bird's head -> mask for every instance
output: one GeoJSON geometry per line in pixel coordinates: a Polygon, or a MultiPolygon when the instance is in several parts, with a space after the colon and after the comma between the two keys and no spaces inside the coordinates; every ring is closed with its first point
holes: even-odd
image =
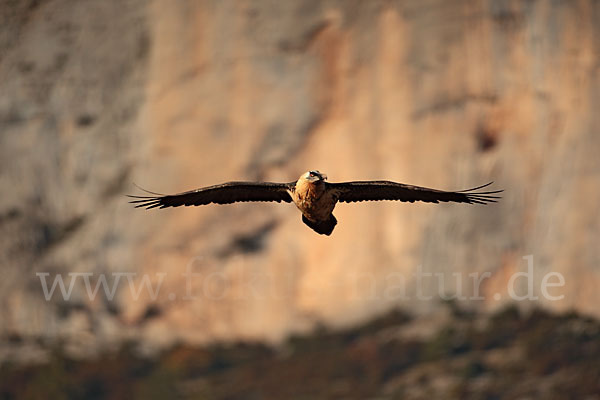
{"type": "Polygon", "coordinates": [[[321,181],[323,181],[327,179],[327,175],[326,175],[322,173],[317,170],[312,170],[303,174],[302,178],[308,181],[308,182],[315,183],[321,181]]]}

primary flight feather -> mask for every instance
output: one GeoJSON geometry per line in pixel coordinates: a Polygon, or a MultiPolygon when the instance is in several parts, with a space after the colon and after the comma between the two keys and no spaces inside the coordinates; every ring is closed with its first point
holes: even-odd
{"type": "Polygon", "coordinates": [[[300,176],[297,181],[286,183],[260,182],[229,182],[172,195],[130,196],[136,208],[141,207],[148,209],[184,206],[194,206],[210,204],[228,204],[238,202],[293,202],[302,213],[302,221],[319,234],[330,235],[337,222],[332,212],[337,202],[350,202],[392,200],[407,202],[421,201],[430,203],[451,202],[474,204],[486,204],[496,202],[502,190],[480,191],[493,183],[461,191],[445,191],[387,181],[358,181],[338,183],[326,182],[327,176],[316,170],[311,170],[300,176]]]}

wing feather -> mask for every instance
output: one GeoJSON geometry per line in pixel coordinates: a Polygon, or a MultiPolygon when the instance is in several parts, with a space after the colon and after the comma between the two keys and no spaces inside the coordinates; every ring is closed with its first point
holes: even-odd
{"type": "Polygon", "coordinates": [[[186,206],[195,206],[204,205],[212,203],[221,204],[228,204],[238,202],[268,202],[272,201],[277,202],[291,202],[292,200],[288,192],[294,186],[295,182],[291,183],[255,182],[228,182],[226,183],[202,188],[190,191],[172,195],[142,196],[127,196],[134,199],[130,203],[136,204],[136,208],[142,207],[147,209],[186,206]]]}
{"type": "Polygon", "coordinates": [[[339,202],[350,202],[392,200],[407,202],[411,202],[420,201],[432,203],[447,202],[453,202],[473,204],[484,204],[496,202],[502,197],[496,195],[504,190],[485,191],[483,192],[477,190],[490,186],[493,182],[477,187],[461,191],[445,191],[393,182],[389,181],[355,181],[353,182],[335,183],[329,184],[338,198],[339,202]]]}

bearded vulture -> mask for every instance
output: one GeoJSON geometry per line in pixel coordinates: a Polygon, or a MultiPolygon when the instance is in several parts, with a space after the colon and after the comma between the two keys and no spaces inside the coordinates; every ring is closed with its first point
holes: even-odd
{"type": "Polygon", "coordinates": [[[302,213],[302,221],[319,234],[330,235],[338,222],[332,213],[337,202],[350,202],[392,200],[407,202],[421,201],[430,203],[451,202],[473,204],[486,204],[496,202],[502,190],[480,191],[494,182],[463,191],[445,191],[382,180],[372,181],[356,181],[337,183],[326,182],[327,176],[316,170],[311,170],[300,176],[297,181],[286,183],[260,182],[229,182],[172,195],[166,195],[150,192],[154,196],[130,196],[136,208],[143,207],[147,209],[204,205],[212,203],[227,204],[238,202],[293,202],[302,213]]]}

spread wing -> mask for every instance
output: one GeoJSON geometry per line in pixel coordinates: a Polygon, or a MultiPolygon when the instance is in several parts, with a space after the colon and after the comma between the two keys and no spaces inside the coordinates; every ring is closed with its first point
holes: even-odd
{"type": "Polygon", "coordinates": [[[147,209],[186,206],[195,206],[204,205],[212,203],[221,204],[228,204],[238,202],[265,202],[269,201],[282,202],[291,202],[292,200],[288,192],[293,188],[295,183],[249,182],[228,182],[223,184],[211,186],[177,194],[171,195],[163,195],[152,193],[156,196],[127,196],[136,199],[129,202],[136,204],[136,208],[143,207],[147,209]]]}
{"type": "Polygon", "coordinates": [[[354,182],[335,183],[329,184],[338,198],[338,201],[345,202],[375,201],[384,200],[395,200],[407,202],[411,202],[420,201],[432,203],[447,202],[453,202],[475,204],[485,204],[495,202],[500,198],[497,194],[501,193],[503,190],[487,191],[480,190],[492,184],[493,182],[467,190],[454,192],[448,191],[444,191],[422,187],[409,185],[388,181],[356,181],[354,182]]]}

